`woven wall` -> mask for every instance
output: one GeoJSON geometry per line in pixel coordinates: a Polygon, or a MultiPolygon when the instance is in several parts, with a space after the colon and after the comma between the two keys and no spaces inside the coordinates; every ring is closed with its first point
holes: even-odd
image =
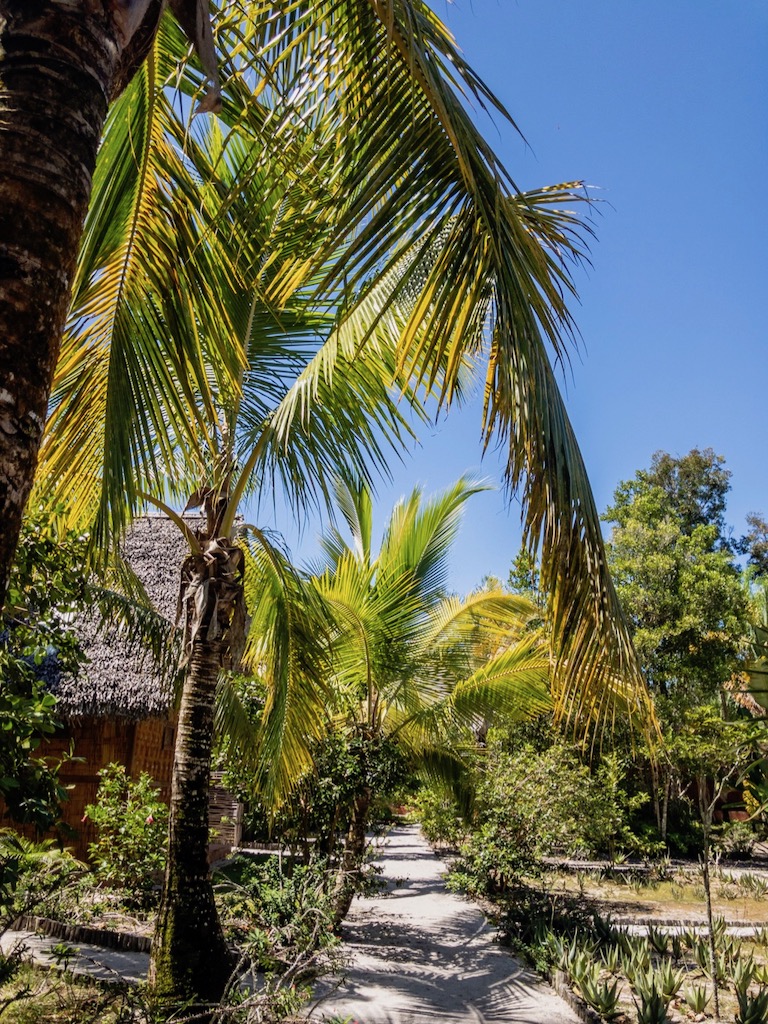
{"type": "MultiPolygon", "coordinates": [[[[64,842],[79,859],[88,861],[88,846],[95,838],[95,828],[89,820],[82,821],[86,805],[95,802],[99,782],[98,770],[112,762],[125,765],[130,775],[135,778],[143,771],[148,773],[161,792],[161,799],[169,803],[174,749],[176,715],[171,719],[148,719],[137,722],[103,718],[84,718],[72,721],[68,730],[59,734],[42,744],[39,755],[56,759],[69,752],[71,741],[74,746],[74,755],[82,760],[66,763],[60,773],[60,780],[68,789],[68,798],[62,807],[62,819],[64,823],[64,842]]],[[[210,802],[210,826],[215,832],[208,857],[212,861],[227,856],[232,848],[241,844],[243,808],[221,785],[221,773],[213,773],[210,802]]],[[[0,826],[12,828],[30,838],[35,838],[34,828],[11,822],[4,806],[0,800],[0,826]]]]}
{"type": "MultiPolygon", "coordinates": [[[[85,807],[96,800],[100,769],[112,762],[125,765],[130,775],[136,777],[143,771],[147,771],[161,792],[161,799],[169,801],[175,730],[169,720],[148,720],[137,722],[121,719],[88,717],[70,721],[69,728],[41,744],[39,755],[55,760],[69,753],[71,743],[74,755],[79,760],[66,762],[59,773],[60,782],[68,789],[68,798],[62,806],[63,836],[65,845],[71,848],[78,858],[87,860],[88,845],[95,839],[94,827],[88,820],[83,821],[85,807]]],[[[0,803],[0,824],[13,828],[32,839],[36,835],[32,826],[21,826],[11,822],[4,807],[0,803]]]]}

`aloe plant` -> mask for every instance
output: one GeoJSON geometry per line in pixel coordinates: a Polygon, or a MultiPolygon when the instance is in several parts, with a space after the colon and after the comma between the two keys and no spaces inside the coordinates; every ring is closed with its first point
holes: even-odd
{"type": "Polygon", "coordinates": [[[618,945],[613,944],[611,945],[606,945],[601,952],[601,959],[604,967],[610,974],[614,975],[618,973],[621,962],[621,951],[618,945]]]}
{"type": "Polygon", "coordinates": [[[570,960],[568,967],[568,973],[572,981],[582,991],[584,984],[596,984],[599,977],[600,970],[599,965],[594,962],[591,955],[588,951],[581,949],[577,955],[570,960]]]}
{"type": "Polygon", "coordinates": [[[704,1013],[711,997],[705,985],[688,986],[683,991],[683,998],[692,1011],[697,1014],[704,1013]]]}
{"type": "Polygon", "coordinates": [[[598,982],[597,980],[585,979],[579,987],[582,997],[604,1020],[610,1021],[621,1015],[618,1008],[619,998],[619,984],[618,979],[609,985],[608,981],[598,982]]]}
{"type": "Polygon", "coordinates": [[[681,933],[681,940],[684,946],[691,950],[693,950],[699,939],[695,930],[691,929],[684,929],[681,933]]]}
{"type": "Polygon", "coordinates": [[[732,980],[736,993],[746,993],[755,976],[755,963],[753,958],[750,954],[749,958],[739,959],[734,963],[732,974],[732,980]]]}
{"type": "Polygon", "coordinates": [[[681,970],[676,971],[670,961],[665,961],[661,967],[655,973],[655,980],[662,995],[666,998],[668,1003],[673,999],[679,990],[685,978],[685,972],[681,970]]]}
{"type": "Polygon", "coordinates": [[[735,1024],[768,1024],[768,989],[763,988],[758,993],[751,995],[746,991],[736,991],[739,1007],[735,1017],[735,1024]]]}
{"type": "Polygon", "coordinates": [[[634,1000],[637,1011],[637,1018],[638,1024],[665,1024],[669,1021],[667,1010],[669,1003],[655,985],[651,986],[638,992],[639,1000],[634,1000]]]}
{"type": "Polygon", "coordinates": [[[633,978],[644,975],[650,969],[650,955],[647,946],[643,945],[635,945],[632,949],[631,953],[623,958],[623,968],[624,972],[631,984],[634,984],[633,978]]]}
{"type": "Polygon", "coordinates": [[[669,943],[669,934],[665,931],[650,924],[647,934],[648,941],[653,949],[661,956],[665,955],[667,951],[669,943]]]}

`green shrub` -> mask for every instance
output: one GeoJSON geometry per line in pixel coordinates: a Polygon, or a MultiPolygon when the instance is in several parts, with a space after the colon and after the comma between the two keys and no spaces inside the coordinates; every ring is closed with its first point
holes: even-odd
{"type": "Polygon", "coordinates": [[[2,830],[0,834],[0,931],[20,915],[40,912],[52,898],[58,895],[84,873],[85,867],[68,852],[59,850],[52,840],[32,841],[9,830],[2,830]]]}
{"type": "Polygon", "coordinates": [[[467,827],[457,809],[453,799],[434,790],[425,788],[419,793],[416,802],[420,824],[425,836],[430,843],[457,847],[466,835],[467,827]]]}
{"type": "Polygon", "coordinates": [[[97,839],[88,846],[96,878],[106,886],[124,891],[126,903],[145,907],[153,901],[153,890],[159,874],[164,869],[167,841],[168,808],[159,798],[159,790],[154,787],[151,777],[143,771],[136,781],[128,776],[124,766],[113,763],[102,769],[96,803],[86,806],[85,816],[96,825],[97,839]]]}
{"type": "Polygon", "coordinates": [[[327,870],[327,862],[323,859],[312,860],[307,864],[294,864],[287,858],[272,856],[261,862],[240,856],[228,869],[216,875],[217,900],[226,929],[265,970],[274,970],[291,957],[334,942],[332,930],[335,905],[333,891],[334,873],[327,870]]]}
{"type": "Polygon", "coordinates": [[[715,844],[718,851],[727,857],[750,857],[757,838],[754,828],[749,822],[741,821],[736,821],[724,825],[721,834],[715,839],[715,844]]]}

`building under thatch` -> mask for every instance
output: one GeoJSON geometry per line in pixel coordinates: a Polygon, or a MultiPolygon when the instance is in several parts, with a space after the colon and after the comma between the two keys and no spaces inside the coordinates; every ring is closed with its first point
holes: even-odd
{"type": "MultiPolygon", "coordinates": [[[[43,744],[40,754],[56,758],[67,754],[72,746],[77,761],[65,762],[58,778],[71,790],[61,812],[64,824],[74,837],[71,844],[77,856],[86,859],[89,844],[95,837],[92,823],[83,819],[85,807],[96,800],[99,770],[111,762],[121,763],[134,778],[144,771],[151,776],[165,801],[169,801],[177,716],[173,706],[172,681],[131,631],[120,625],[100,625],[95,615],[78,624],[77,631],[87,660],[76,677],[52,675],[51,688],[58,698],[58,714],[65,727],[43,744]]],[[[172,637],[176,613],[181,564],[188,550],[179,529],[166,516],[150,515],[136,519],[123,545],[124,557],[158,613],[165,619],[172,637]]],[[[217,835],[211,854],[213,859],[239,843],[242,807],[218,785],[212,787],[211,824],[217,835]]]]}

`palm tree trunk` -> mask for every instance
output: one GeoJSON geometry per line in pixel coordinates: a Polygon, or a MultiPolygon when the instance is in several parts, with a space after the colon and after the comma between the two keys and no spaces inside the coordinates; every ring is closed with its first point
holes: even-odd
{"type": "Polygon", "coordinates": [[[333,921],[334,931],[339,928],[350,909],[355,890],[355,883],[365,851],[366,835],[368,816],[372,799],[372,789],[366,788],[355,800],[351,819],[337,876],[334,895],[334,916],[333,921]]]}
{"type": "Polygon", "coordinates": [[[210,524],[207,538],[200,539],[198,552],[189,556],[182,567],[182,592],[185,611],[185,647],[188,657],[175,749],[169,828],[169,847],[161,905],[152,947],[149,981],[156,998],[162,1003],[195,1002],[218,1003],[234,965],[218,919],[208,861],[209,822],[208,809],[215,695],[219,673],[242,648],[244,633],[243,552],[226,538],[215,538],[215,524],[210,524]]]}
{"type": "Polygon", "coordinates": [[[115,59],[115,47],[103,18],[87,17],[63,4],[45,4],[24,0],[0,2],[0,276],[0,550],[0,603],[4,597],[8,572],[17,542],[22,515],[33,479],[50,388],[66,313],[97,148],[107,110],[115,59]]]}
{"type": "Polygon", "coordinates": [[[185,681],[180,711],[174,763],[169,828],[169,846],[163,893],[151,954],[150,984],[161,1003],[176,1003],[191,999],[214,1003],[220,999],[233,966],[217,914],[208,862],[208,807],[215,690],[221,663],[222,642],[201,637],[194,642],[185,681]]]}
{"type": "Polygon", "coordinates": [[[3,603],[25,505],[32,485],[55,365],[57,360],[97,152],[110,98],[130,77],[147,51],[161,10],[160,0],[142,0],[129,6],[113,0],[97,3],[53,3],[40,0],[0,0],[0,608],[3,603]]]}

